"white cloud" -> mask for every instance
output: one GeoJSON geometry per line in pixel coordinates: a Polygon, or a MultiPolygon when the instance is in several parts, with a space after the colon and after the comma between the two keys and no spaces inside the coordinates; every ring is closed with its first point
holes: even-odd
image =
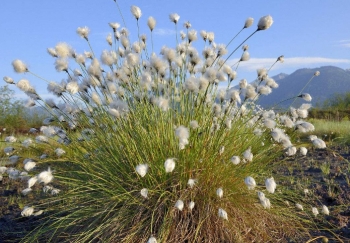
{"type": "Polygon", "coordinates": [[[336,42],[337,44],[335,45],[343,47],[350,48],[350,40],[349,39],[347,40],[340,40],[336,42]]]}
{"type": "Polygon", "coordinates": [[[346,43],[340,44],[340,46],[348,48],[350,48],[350,42],[348,43],[346,43]]]}
{"type": "MultiPolygon", "coordinates": [[[[350,63],[350,59],[339,59],[320,57],[292,57],[290,58],[285,58],[283,63],[276,63],[273,68],[273,70],[283,69],[288,68],[305,68],[314,66],[319,65],[331,65],[348,64],[350,63]]],[[[252,58],[246,62],[241,62],[238,69],[243,69],[246,71],[254,71],[260,68],[269,68],[278,58],[252,58]]],[[[230,65],[236,63],[239,59],[232,59],[227,63],[230,65]]]]}
{"type": "Polygon", "coordinates": [[[155,35],[159,35],[163,36],[168,35],[175,35],[176,33],[175,31],[171,29],[159,28],[155,28],[153,32],[155,35]]]}

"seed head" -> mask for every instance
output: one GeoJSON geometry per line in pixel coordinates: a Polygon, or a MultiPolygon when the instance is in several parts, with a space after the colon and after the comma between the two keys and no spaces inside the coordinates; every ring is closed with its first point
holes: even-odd
{"type": "Polygon", "coordinates": [[[85,26],[86,27],[78,27],[76,31],[79,36],[87,40],[88,40],[88,36],[90,32],[90,29],[89,28],[85,26]]]}
{"type": "Polygon", "coordinates": [[[246,22],[245,20],[244,28],[248,28],[253,24],[254,20],[254,19],[250,17],[248,18],[247,18],[246,22]]]}
{"type": "Polygon", "coordinates": [[[238,165],[240,162],[240,157],[238,156],[235,156],[231,157],[230,161],[235,165],[238,165]]]}
{"type": "Polygon", "coordinates": [[[144,177],[146,174],[148,170],[148,165],[146,164],[140,164],[136,166],[136,172],[142,177],[144,177]]]}
{"type": "Polygon", "coordinates": [[[322,206],[322,213],[326,215],[329,215],[329,210],[327,206],[323,205],[322,206]]]}
{"type": "Polygon", "coordinates": [[[284,55],[279,56],[277,59],[277,63],[278,61],[282,63],[284,62],[284,55]]]}
{"type": "Polygon", "coordinates": [[[223,220],[228,220],[228,216],[226,211],[224,209],[220,208],[219,207],[218,214],[219,217],[225,219],[223,220]]]}
{"type": "Polygon", "coordinates": [[[47,171],[44,171],[42,172],[37,176],[39,184],[40,183],[44,183],[45,185],[49,183],[53,180],[54,176],[53,178],[52,172],[49,167],[47,171]]]}
{"type": "Polygon", "coordinates": [[[255,178],[253,178],[249,176],[247,177],[246,177],[244,181],[247,186],[249,190],[254,189],[256,185],[256,183],[254,179],[255,178]]]}
{"type": "Polygon", "coordinates": [[[142,197],[147,198],[148,198],[148,189],[146,188],[142,188],[144,189],[141,189],[140,193],[142,197]]]}
{"type": "Polygon", "coordinates": [[[220,198],[224,197],[223,196],[223,189],[222,188],[218,188],[216,191],[216,195],[220,198]]]}
{"type": "Polygon", "coordinates": [[[17,59],[13,61],[12,64],[15,72],[20,73],[24,73],[29,71],[26,64],[22,61],[18,59],[17,59]]]}
{"type": "Polygon", "coordinates": [[[72,49],[67,43],[63,42],[60,43],[59,43],[55,46],[55,50],[57,54],[58,57],[67,57],[71,56],[72,50],[72,49]]]}
{"type": "Polygon", "coordinates": [[[307,152],[307,149],[304,147],[300,147],[300,153],[302,156],[306,156],[307,152]]]}
{"type": "Polygon", "coordinates": [[[179,22],[180,17],[177,13],[173,13],[169,15],[170,20],[176,24],[177,24],[178,20],[179,22]]]}
{"type": "Polygon", "coordinates": [[[165,169],[166,173],[168,173],[172,172],[175,168],[175,160],[172,158],[170,158],[166,160],[164,164],[165,169]]]}
{"type": "Polygon", "coordinates": [[[295,205],[297,209],[301,210],[302,212],[303,210],[303,206],[301,204],[297,203],[295,205]]]}
{"type": "Polygon", "coordinates": [[[120,26],[120,24],[116,22],[110,22],[109,25],[113,30],[115,32],[120,26]]]}
{"type": "Polygon", "coordinates": [[[276,184],[273,177],[269,178],[265,180],[265,185],[268,192],[273,193],[274,193],[276,188],[276,184]]]}
{"type": "Polygon", "coordinates": [[[33,207],[25,206],[22,211],[21,213],[22,217],[28,217],[32,215],[34,211],[34,208],[33,207]]]}
{"type": "Polygon", "coordinates": [[[151,32],[152,31],[153,31],[156,25],[156,21],[151,15],[148,19],[147,24],[151,32]]]}
{"type": "Polygon", "coordinates": [[[182,200],[178,200],[175,204],[175,207],[180,211],[182,211],[184,207],[184,202],[182,200]]]}
{"type": "Polygon", "coordinates": [[[190,201],[188,206],[189,210],[192,210],[194,208],[195,204],[193,201],[190,201]]]}
{"type": "Polygon", "coordinates": [[[131,12],[133,15],[137,20],[141,17],[142,13],[140,8],[134,5],[132,6],[131,7],[131,12]]]}
{"type": "Polygon", "coordinates": [[[273,23],[273,19],[272,18],[270,15],[266,15],[268,16],[261,17],[258,23],[258,29],[257,29],[258,31],[262,30],[266,30],[266,29],[270,28],[273,23]]]}
{"type": "Polygon", "coordinates": [[[155,237],[153,236],[152,236],[148,239],[147,243],[157,243],[157,241],[155,237]]]}
{"type": "Polygon", "coordinates": [[[15,84],[14,80],[10,77],[6,76],[2,79],[7,83],[10,84],[15,84]]]}
{"type": "Polygon", "coordinates": [[[312,207],[312,213],[314,214],[315,218],[319,213],[318,209],[316,207],[312,207]]]}

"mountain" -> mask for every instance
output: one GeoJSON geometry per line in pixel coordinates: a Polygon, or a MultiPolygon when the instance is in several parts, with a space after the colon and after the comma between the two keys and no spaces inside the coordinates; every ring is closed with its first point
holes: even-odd
{"type": "MultiPolygon", "coordinates": [[[[311,104],[314,106],[319,105],[323,105],[323,102],[335,94],[340,94],[350,92],[350,69],[345,70],[334,66],[322,66],[324,67],[310,69],[308,68],[299,69],[289,75],[282,73],[273,77],[272,77],[280,86],[269,95],[260,97],[258,103],[264,107],[270,107],[275,105],[284,100],[297,96],[313,75],[317,71],[321,72],[319,76],[315,76],[302,92],[303,93],[309,93],[312,98],[311,104]]],[[[280,107],[287,107],[292,103],[294,99],[290,99],[290,100],[283,102],[278,105],[280,107]]],[[[299,97],[293,105],[295,107],[305,102],[299,97]]]]}

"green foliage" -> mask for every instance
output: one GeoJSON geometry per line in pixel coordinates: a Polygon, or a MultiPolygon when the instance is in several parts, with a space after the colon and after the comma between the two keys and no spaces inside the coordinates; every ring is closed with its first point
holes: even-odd
{"type": "Polygon", "coordinates": [[[8,85],[4,85],[6,86],[0,86],[0,127],[5,128],[10,132],[14,132],[23,126],[26,122],[24,118],[25,110],[23,105],[21,101],[15,99],[14,96],[14,91],[9,88],[8,85]]]}
{"type": "Polygon", "coordinates": [[[324,106],[325,108],[329,108],[343,110],[350,110],[350,92],[348,92],[344,94],[336,94],[332,97],[324,102],[324,106]]]}
{"type": "Polygon", "coordinates": [[[8,85],[0,86],[0,128],[6,128],[6,133],[8,134],[21,133],[26,132],[32,127],[40,127],[44,118],[45,113],[41,113],[34,110],[29,110],[32,108],[26,108],[23,103],[24,102],[15,98],[15,92],[8,87],[8,85]]]}

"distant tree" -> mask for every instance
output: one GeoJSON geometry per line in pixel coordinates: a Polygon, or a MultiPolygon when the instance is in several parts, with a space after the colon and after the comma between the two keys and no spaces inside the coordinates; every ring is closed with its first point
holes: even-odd
{"type": "Polygon", "coordinates": [[[340,110],[345,110],[350,109],[350,92],[343,94],[336,94],[332,97],[324,102],[324,107],[329,108],[336,108],[340,110]]]}
{"type": "Polygon", "coordinates": [[[6,85],[4,86],[0,86],[0,127],[5,128],[11,132],[14,132],[15,129],[18,129],[22,127],[26,122],[24,118],[25,108],[22,102],[14,97],[15,92],[12,90],[6,85]]]}

